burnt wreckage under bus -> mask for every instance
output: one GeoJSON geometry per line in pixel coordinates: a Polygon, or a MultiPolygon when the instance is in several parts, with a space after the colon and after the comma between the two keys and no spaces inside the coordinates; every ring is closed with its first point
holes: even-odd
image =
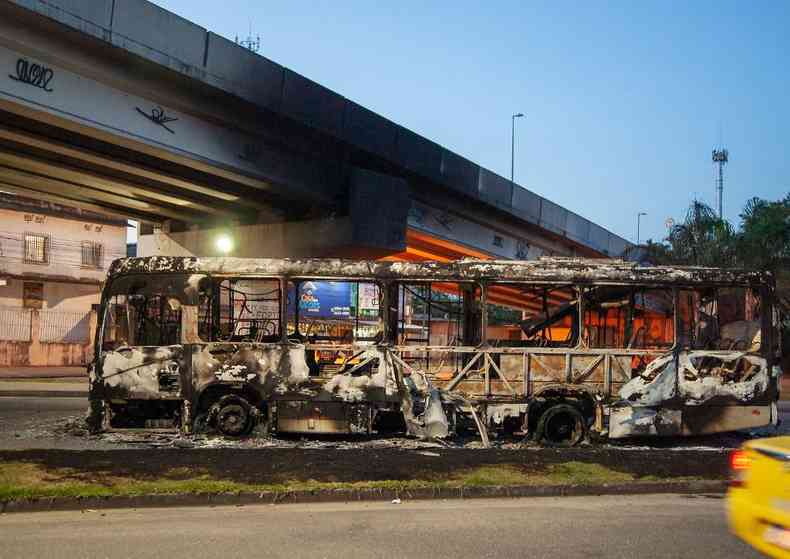
{"type": "Polygon", "coordinates": [[[718,269],[647,266],[616,260],[545,258],[533,261],[390,262],[331,259],[269,259],[150,257],[121,259],[112,264],[102,298],[102,320],[97,333],[95,361],[90,370],[90,423],[93,430],[135,427],[178,427],[185,433],[211,429],[227,435],[245,435],[257,426],[281,433],[379,433],[397,431],[424,438],[444,437],[464,428],[476,429],[487,444],[490,431],[518,432],[553,444],[576,444],[586,436],[694,435],[776,424],[780,378],[778,323],[772,277],[766,273],[718,269]]]}

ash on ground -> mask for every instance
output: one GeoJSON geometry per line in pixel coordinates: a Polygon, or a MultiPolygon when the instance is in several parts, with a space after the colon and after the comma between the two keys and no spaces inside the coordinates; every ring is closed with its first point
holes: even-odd
{"type": "MultiPolygon", "coordinates": [[[[446,440],[422,440],[400,436],[315,436],[303,437],[287,435],[273,436],[260,429],[247,437],[236,439],[213,434],[181,435],[178,431],[122,430],[90,435],[82,413],[42,418],[34,416],[0,426],[0,449],[46,448],[111,450],[121,448],[226,448],[253,449],[257,448],[278,449],[361,449],[394,448],[408,450],[424,450],[448,448],[471,449],[483,449],[483,445],[476,435],[456,436],[446,440]]],[[[748,439],[790,433],[790,421],[785,421],[782,425],[758,430],[690,438],[655,438],[596,443],[584,443],[584,446],[638,451],[662,449],[674,451],[694,450],[725,452],[738,447],[748,439]]],[[[516,437],[492,437],[491,447],[504,450],[541,449],[541,445],[516,437]]]]}
{"type": "MultiPolygon", "coordinates": [[[[257,433],[241,438],[230,438],[214,434],[198,434],[187,436],[175,431],[122,430],[93,435],[88,432],[83,417],[70,417],[61,422],[43,424],[22,434],[31,438],[51,438],[81,440],[98,443],[102,446],[130,448],[267,448],[271,449],[284,448],[326,449],[393,448],[419,450],[448,448],[481,449],[485,447],[477,437],[455,437],[445,440],[422,440],[400,436],[381,437],[377,436],[315,436],[303,437],[287,435],[275,436],[265,433],[257,433]]],[[[676,451],[689,450],[728,451],[738,447],[751,438],[774,435],[775,429],[763,429],[758,431],[730,433],[706,437],[633,439],[627,441],[596,444],[587,442],[582,445],[631,450],[648,450],[663,449],[676,451]]],[[[541,449],[542,445],[511,436],[491,439],[491,447],[507,450],[541,449]]]]}

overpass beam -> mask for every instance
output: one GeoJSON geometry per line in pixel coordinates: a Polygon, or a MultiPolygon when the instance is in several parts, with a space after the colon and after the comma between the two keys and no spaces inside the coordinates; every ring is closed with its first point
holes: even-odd
{"type": "Polygon", "coordinates": [[[75,201],[94,205],[98,202],[107,206],[109,210],[116,212],[124,212],[129,216],[151,222],[160,222],[163,216],[181,221],[185,220],[198,219],[199,216],[183,211],[177,211],[145,201],[132,199],[124,196],[106,192],[95,191],[91,192],[84,187],[55,179],[0,166],[0,182],[25,189],[38,195],[45,194],[48,198],[55,196],[75,201]]]}

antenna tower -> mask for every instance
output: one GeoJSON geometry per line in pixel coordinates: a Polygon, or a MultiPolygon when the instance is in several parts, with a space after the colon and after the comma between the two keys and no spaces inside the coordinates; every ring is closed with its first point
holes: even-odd
{"type": "Polygon", "coordinates": [[[712,152],[712,161],[718,168],[716,180],[717,202],[719,219],[723,219],[723,198],[724,176],[724,167],[728,162],[729,153],[725,147],[721,149],[714,149],[712,152]]]}
{"type": "Polygon", "coordinates": [[[241,46],[254,53],[258,53],[260,49],[260,35],[252,36],[252,25],[250,22],[249,33],[246,39],[239,40],[238,34],[235,38],[235,43],[241,46]]]}

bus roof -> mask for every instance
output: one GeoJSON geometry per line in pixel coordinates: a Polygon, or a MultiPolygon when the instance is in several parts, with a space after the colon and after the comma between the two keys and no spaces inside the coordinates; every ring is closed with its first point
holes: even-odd
{"type": "Polygon", "coordinates": [[[652,266],[621,260],[548,257],[525,261],[468,259],[446,262],[427,261],[419,262],[356,260],[329,258],[284,259],[272,258],[197,257],[154,256],[117,259],[110,265],[109,278],[125,274],[178,272],[185,273],[203,273],[222,276],[248,276],[347,279],[405,279],[442,281],[497,280],[573,284],[602,283],[660,285],[708,285],[773,286],[773,276],[768,272],[702,267],[652,266]]]}

